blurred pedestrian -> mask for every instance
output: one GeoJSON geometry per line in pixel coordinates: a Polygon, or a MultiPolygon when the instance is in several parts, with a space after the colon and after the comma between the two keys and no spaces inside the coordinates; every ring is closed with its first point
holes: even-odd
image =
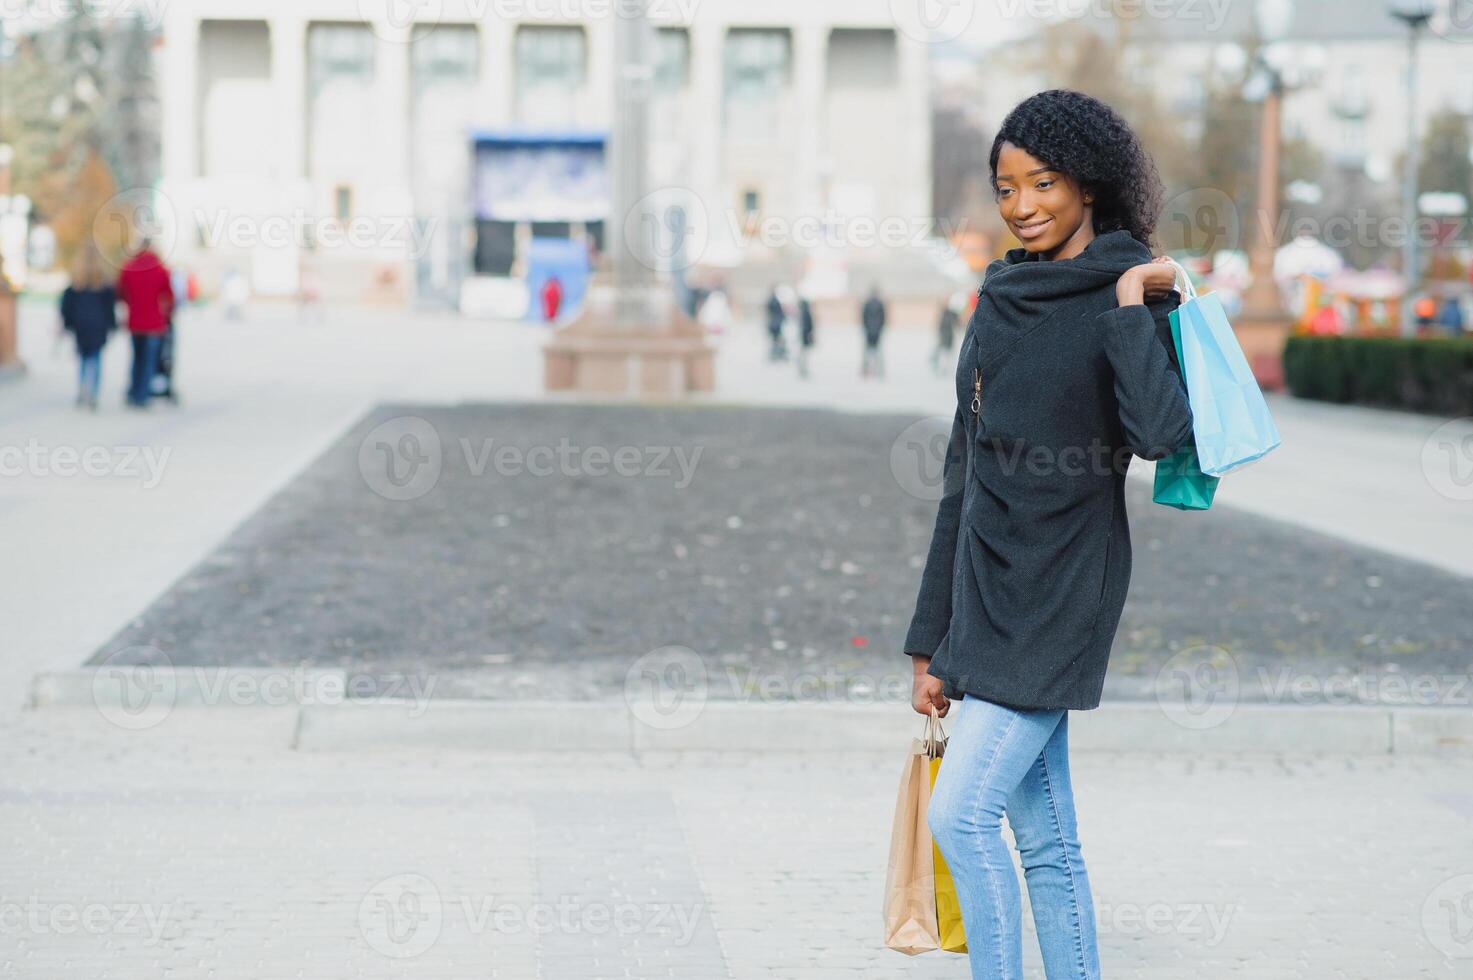
{"type": "MultiPolygon", "coordinates": [[[[321,282],[315,263],[304,255],[299,262],[299,275],[297,301],[299,322],[305,323],[314,320],[318,323],[325,323],[325,312],[323,307],[321,282]]],[[[195,298],[191,293],[189,298],[192,303],[195,298]]]]}
{"type": "Polygon", "coordinates": [[[542,309],[544,322],[553,324],[557,319],[563,297],[562,284],[557,276],[549,276],[545,283],[541,292],[542,309]]]}
{"type": "Polygon", "coordinates": [[[708,335],[717,337],[724,336],[730,328],[732,311],[724,288],[717,286],[709,292],[700,308],[699,321],[708,335]]]}
{"type": "Polygon", "coordinates": [[[242,318],[245,304],[249,296],[250,289],[246,279],[233,269],[227,269],[222,277],[220,292],[221,298],[225,305],[225,315],[228,320],[236,321],[242,318]]]}
{"type": "Polygon", "coordinates": [[[785,327],[789,314],[790,303],[785,298],[785,292],[790,292],[789,287],[779,284],[774,286],[767,304],[767,327],[770,341],[769,352],[769,360],[773,362],[786,360],[788,355],[785,334],[785,327]]]}
{"type": "Polygon", "coordinates": [[[815,339],[815,324],[811,304],[807,296],[800,296],[798,303],[799,346],[798,355],[798,370],[800,377],[805,378],[809,377],[809,355],[815,339]]]}
{"type": "Polygon", "coordinates": [[[151,395],[162,343],[175,303],[169,273],[163,261],[153,249],[150,241],[145,239],[138,250],[122,267],[118,280],[118,297],[126,305],[128,325],[133,345],[133,361],[127,405],[137,408],[147,407],[151,395]]]}
{"type": "Polygon", "coordinates": [[[882,378],[884,373],[883,361],[881,351],[881,342],[887,319],[886,305],[881,298],[878,285],[874,285],[863,306],[861,315],[864,337],[864,351],[861,369],[861,376],[882,378]]]}
{"type": "Polygon", "coordinates": [[[69,284],[63,292],[60,301],[60,316],[63,330],[73,335],[79,360],[79,387],[76,405],[97,411],[101,366],[101,353],[111,333],[116,327],[116,291],[105,271],[100,254],[95,245],[88,243],[80,253],[69,284]]]}
{"type": "Polygon", "coordinates": [[[175,381],[175,371],[177,363],[178,330],[181,313],[197,298],[197,284],[192,273],[181,267],[174,267],[169,274],[174,303],[171,308],[166,329],[160,345],[157,369],[157,377],[162,383],[153,389],[153,393],[177,404],[179,399],[175,381]]]}
{"type": "Polygon", "coordinates": [[[938,326],[937,345],[932,355],[931,364],[933,372],[940,374],[943,369],[943,361],[947,359],[954,346],[956,330],[960,323],[961,313],[965,306],[967,298],[964,292],[957,292],[951,296],[942,311],[938,326]]]}
{"type": "Polygon", "coordinates": [[[1433,297],[1424,295],[1414,303],[1413,308],[1418,334],[1425,334],[1430,330],[1437,312],[1437,303],[1433,297]]]}
{"type": "Polygon", "coordinates": [[[1443,298],[1438,317],[1438,323],[1451,337],[1460,337],[1464,329],[1464,319],[1459,296],[1450,295],[1443,298]]]}

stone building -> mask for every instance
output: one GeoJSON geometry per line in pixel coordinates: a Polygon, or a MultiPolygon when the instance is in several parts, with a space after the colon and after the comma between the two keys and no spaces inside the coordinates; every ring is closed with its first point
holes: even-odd
{"type": "MultiPolygon", "coordinates": [[[[455,306],[480,285],[516,279],[531,238],[599,239],[622,231],[599,220],[577,146],[601,147],[613,112],[613,0],[433,0],[404,4],[346,0],[195,0],[164,7],[161,83],[163,114],[162,215],[174,257],[213,277],[232,269],[249,278],[257,294],[294,295],[304,284],[326,296],[455,306]],[[532,147],[515,166],[520,207],[485,206],[478,186],[497,147],[532,147]],[[577,176],[545,187],[538,183],[553,171],[577,176]],[[553,158],[536,156],[543,146],[559,148],[553,158]]],[[[846,247],[851,223],[905,222],[923,229],[930,216],[930,173],[927,44],[896,25],[889,0],[801,3],[779,0],[652,0],[650,15],[658,27],[651,160],[654,182],[700,226],[689,263],[740,270],[791,265],[793,233],[815,223],[846,247]]]]}

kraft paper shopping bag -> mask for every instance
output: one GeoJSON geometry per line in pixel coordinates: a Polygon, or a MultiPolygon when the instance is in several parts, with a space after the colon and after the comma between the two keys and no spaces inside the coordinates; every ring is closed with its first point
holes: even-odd
{"type": "Polygon", "coordinates": [[[939,949],[962,952],[966,949],[959,907],[949,871],[931,837],[926,816],[936,769],[944,752],[945,738],[938,715],[927,719],[923,738],[913,740],[901,776],[893,825],[885,894],[885,946],[912,955],[939,949]]]}

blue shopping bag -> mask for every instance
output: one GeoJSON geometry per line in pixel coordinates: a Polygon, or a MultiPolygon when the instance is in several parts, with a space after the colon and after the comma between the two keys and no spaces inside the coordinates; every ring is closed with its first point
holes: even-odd
{"type": "Polygon", "coordinates": [[[1195,443],[1201,471],[1210,476],[1220,476],[1266,455],[1280,445],[1280,436],[1261,391],[1237,340],[1217,294],[1197,296],[1184,269],[1178,268],[1180,277],[1185,280],[1184,299],[1177,312],[1180,326],[1181,362],[1194,422],[1195,443]]]}

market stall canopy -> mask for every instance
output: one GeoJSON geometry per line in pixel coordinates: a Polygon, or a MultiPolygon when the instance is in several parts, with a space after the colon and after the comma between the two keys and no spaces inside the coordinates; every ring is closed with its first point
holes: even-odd
{"type": "Polygon", "coordinates": [[[1311,236],[1302,234],[1276,251],[1274,263],[1274,276],[1282,284],[1306,275],[1326,279],[1338,274],[1345,269],[1344,260],[1336,250],[1311,236]]]}

